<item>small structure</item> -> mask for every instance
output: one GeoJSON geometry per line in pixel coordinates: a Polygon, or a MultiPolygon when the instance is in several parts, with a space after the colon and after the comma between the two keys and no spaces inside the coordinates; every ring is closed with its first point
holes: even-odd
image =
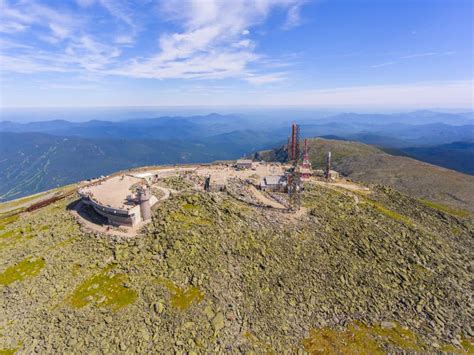
{"type": "Polygon", "coordinates": [[[209,175],[209,176],[205,178],[204,186],[204,190],[210,192],[217,192],[224,191],[226,190],[226,186],[224,182],[222,181],[218,181],[211,179],[211,175],[209,175]]]}
{"type": "Polygon", "coordinates": [[[250,159],[240,159],[236,161],[235,167],[238,169],[252,169],[253,167],[253,161],[250,159]]]}
{"type": "Polygon", "coordinates": [[[338,172],[334,170],[330,170],[329,179],[332,180],[336,180],[340,178],[340,176],[339,172],[338,172]]]}
{"type": "Polygon", "coordinates": [[[331,173],[331,153],[329,150],[326,160],[326,165],[325,176],[328,180],[332,178],[331,173]]]}
{"type": "MultiPolygon", "coordinates": [[[[317,170],[313,170],[313,176],[326,179],[327,173],[326,169],[315,169],[317,170]]],[[[339,172],[338,172],[334,170],[330,170],[329,174],[330,178],[327,180],[335,180],[339,179],[340,175],[339,172]]]]}
{"type": "Polygon", "coordinates": [[[263,191],[284,192],[287,188],[287,178],[283,175],[271,175],[263,178],[260,183],[260,189],[263,191]]]}

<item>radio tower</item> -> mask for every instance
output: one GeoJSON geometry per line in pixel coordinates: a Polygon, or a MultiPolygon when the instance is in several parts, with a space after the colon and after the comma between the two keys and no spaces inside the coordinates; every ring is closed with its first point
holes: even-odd
{"type": "Polygon", "coordinates": [[[292,124],[291,146],[291,155],[290,157],[294,167],[296,167],[298,164],[300,152],[299,145],[300,127],[295,123],[292,124]]]}
{"type": "Polygon", "coordinates": [[[304,149],[303,158],[300,171],[302,180],[303,179],[307,179],[311,177],[311,163],[309,159],[308,149],[307,144],[307,139],[305,139],[304,142],[304,149]]]}
{"type": "Polygon", "coordinates": [[[292,124],[291,147],[291,154],[290,156],[293,167],[288,175],[288,189],[290,209],[294,210],[298,210],[300,207],[300,198],[299,194],[300,188],[300,175],[297,168],[299,159],[300,152],[299,147],[299,139],[300,131],[299,126],[295,123],[292,124]]]}
{"type": "Polygon", "coordinates": [[[305,139],[304,142],[304,150],[302,166],[304,168],[311,169],[311,164],[309,160],[309,157],[307,145],[307,139],[305,139]]]}

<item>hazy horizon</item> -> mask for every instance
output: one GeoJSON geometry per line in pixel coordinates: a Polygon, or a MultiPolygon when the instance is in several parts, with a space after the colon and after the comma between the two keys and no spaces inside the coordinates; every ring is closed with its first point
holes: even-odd
{"type": "Polygon", "coordinates": [[[213,106],[185,106],[177,107],[147,106],[137,107],[117,106],[115,107],[80,107],[4,108],[0,109],[0,122],[5,121],[24,123],[44,121],[63,120],[73,122],[84,122],[92,120],[115,121],[134,119],[148,119],[164,117],[180,117],[203,116],[212,114],[245,116],[250,115],[258,119],[259,116],[268,116],[292,118],[295,120],[312,118],[316,119],[329,116],[345,113],[368,114],[398,114],[428,111],[442,113],[469,113],[474,112],[469,108],[445,109],[439,108],[411,109],[373,109],[349,107],[345,108],[322,108],[295,106],[296,107],[286,106],[277,107],[267,106],[254,107],[244,106],[229,107],[213,106]]]}

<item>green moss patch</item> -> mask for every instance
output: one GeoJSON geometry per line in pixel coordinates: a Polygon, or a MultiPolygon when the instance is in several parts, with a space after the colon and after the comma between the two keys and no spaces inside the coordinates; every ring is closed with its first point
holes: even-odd
{"type": "Polygon", "coordinates": [[[364,200],[364,202],[370,205],[376,209],[377,211],[390,218],[405,224],[406,225],[411,227],[415,227],[413,221],[409,218],[394,211],[390,209],[389,209],[380,203],[372,199],[368,198],[365,194],[359,193],[356,192],[358,196],[362,197],[364,200]]]}
{"type": "Polygon", "coordinates": [[[474,354],[474,338],[470,337],[472,338],[467,338],[462,340],[461,343],[461,345],[463,349],[466,353],[473,354],[474,354]]]}
{"type": "Polygon", "coordinates": [[[345,331],[340,331],[329,328],[314,329],[310,331],[309,337],[303,340],[304,350],[312,354],[325,354],[329,353],[334,354],[383,354],[374,338],[358,326],[352,325],[345,331]]]}
{"type": "Polygon", "coordinates": [[[198,287],[191,287],[185,290],[175,285],[172,281],[165,278],[158,278],[157,283],[166,287],[170,293],[170,303],[173,308],[181,310],[185,310],[189,308],[193,304],[199,303],[204,299],[204,295],[198,287]]]}
{"type": "Polygon", "coordinates": [[[18,220],[19,219],[19,215],[14,215],[4,218],[0,219],[0,230],[4,230],[7,225],[12,223],[18,220]]]}
{"type": "Polygon", "coordinates": [[[309,337],[303,340],[303,345],[305,350],[312,354],[324,354],[328,353],[341,354],[385,354],[387,347],[391,345],[409,351],[421,351],[425,345],[413,332],[396,324],[390,328],[383,328],[379,326],[370,327],[358,322],[354,322],[345,330],[339,330],[327,328],[314,329],[310,331],[309,337]]]}
{"type": "Polygon", "coordinates": [[[91,303],[93,303],[100,307],[109,307],[114,310],[118,310],[134,302],[137,297],[137,292],[125,285],[129,278],[124,274],[111,274],[111,267],[107,267],[99,273],[86,280],[78,286],[68,300],[69,304],[75,308],[81,308],[91,303]]]}
{"type": "Polygon", "coordinates": [[[370,204],[375,207],[378,211],[387,216],[393,219],[403,223],[410,226],[413,226],[413,222],[409,218],[389,209],[373,201],[370,201],[370,204]]]}
{"type": "Polygon", "coordinates": [[[15,231],[14,230],[10,230],[0,234],[0,240],[2,239],[6,239],[11,237],[15,235],[15,231]]]}
{"type": "Polygon", "coordinates": [[[465,218],[469,216],[470,214],[468,211],[457,209],[438,203],[423,199],[419,199],[420,202],[426,206],[458,217],[465,218]]]}
{"type": "Polygon", "coordinates": [[[415,333],[396,324],[395,323],[393,328],[386,328],[379,326],[365,327],[367,331],[379,336],[382,343],[389,343],[398,347],[398,348],[420,352],[425,345],[415,333]]]}
{"type": "Polygon", "coordinates": [[[182,224],[186,228],[190,227],[194,225],[204,226],[208,226],[212,224],[212,221],[208,217],[208,211],[202,208],[202,206],[197,205],[189,203],[185,203],[180,210],[170,213],[171,218],[176,221],[182,224]]]}
{"type": "Polygon", "coordinates": [[[0,274],[0,285],[8,285],[16,281],[21,281],[27,278],[30,278],[38,275],[41,270],[45,265],[44,259],[40,258],[33,258],[29,257],[16,264],[12,266],[7,268],[4,272],[0,274]]]}

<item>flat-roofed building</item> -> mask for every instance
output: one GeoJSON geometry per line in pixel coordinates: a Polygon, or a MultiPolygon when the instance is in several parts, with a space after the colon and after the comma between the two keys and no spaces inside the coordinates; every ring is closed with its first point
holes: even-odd
{"type": "Polygon", "coordinates": [[[253,167],[253,161],[250,159],[240,159],[236,161],[235,167],[238,169],[252,169],[253,167]]]}
{"type": "Polygon", "coordinates": [[[268,191],[283,192],[286,190],[287,186],[287,180],[285,176],[283,175],[271,175],[263,178],[260,183],[260,189],[264,191],[268,191]]]}

